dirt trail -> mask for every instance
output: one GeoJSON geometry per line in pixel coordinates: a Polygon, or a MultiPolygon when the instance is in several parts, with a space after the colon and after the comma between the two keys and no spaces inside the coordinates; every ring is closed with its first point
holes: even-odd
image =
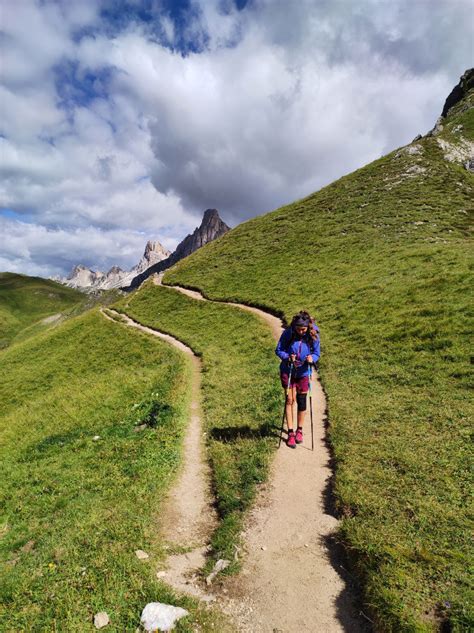
{"type": "MultiPolygon", "coordinates": [[[[167,558],[166,566],[158,571],[164,581],[179,591],[193,595],[207,601],[213,600],[214,596],[206,592],[195,579],[196,575],[205,564],[210,536],[216,525],[217,517],[212,505],[212,497],[209,486],[210,477],[209,468],[205,459],[202,438],[201,407],[201,364],[190,348],[174,337],[138,323],[129,317],[108,308],[108,312],[122,319],[126,325],[161,338],[189,356],[193,365],[192,376],[191,415],[184,439],[183,452],[184,457],[181,471],[164,505],[163,516],[163,533],[170,549],[187,548],[184,553],[172,554],[167,558]]],[[[115,320],[101,308],[102,314],[111,321],[115,320]]]]}
{"type": "MultiPolygon", "coordinates": [[[[356,633],[368,630],[355,608],[353,596],[341,574],[342,568],[337,559],[331,537],[337,528],[338,521],[325,507],[328,485],[331,475],[329,450],[326,445],[324,424],[326,407],[325,397],[320,381],[315,380],[313,386],[314,453],[311,449],[309,410],[305,424],[304,443],[295,450],[288,449],[283,442],[276,454],[268,482],[260,491],[253,509],[248,515],[244,537],[246,553],[241,573],[237,577],[226,580],[219,601],[220,607],[231,615],[241,633],[334,633],[343,631],[356,633]]],[[[252,307],[233,303],[228,304],[255,313],[269,325],[276,340],[281,336],[282,326],[278,318],[252,307]]],[[[197,300],[206,300],[199,292],[173,286],[177,290],[197,300]]],[[[154,284],[161,285],[161,275],[154,277],[154,284]]]]}

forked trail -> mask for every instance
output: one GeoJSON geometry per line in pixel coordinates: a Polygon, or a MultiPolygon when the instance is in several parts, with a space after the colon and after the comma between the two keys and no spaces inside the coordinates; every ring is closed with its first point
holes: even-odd
{"type": "MultiPolygon", "coordinates": [[[[219,595],[219,604],[234,620],[239,631],[246,633],[330,633],[344,631],[354,633],[365,631],[366,627],[355,607],[352,594],[341,574],[342,568],[332,545],[332,537],[337,527],[338,521],[325,507],[326,492],[331,475],[329,452],[325,442],[324,422],[326,407],[325,396],[319,380],[313,383],[314,453],[311,449],[309,411],[305,431],[305,442],[295,450],[290,450],[283,444],[274,459],[268,483],[260,489],[257,500],[247,518],[244,539],[246,552],[241,573],[236,578],[226,579],[223,592],[219,595]]],[[[283,327],[279,319],[258,309],[240,304],[229,303],[239,308],[258,314],[270,327],[275,339],[279,338],[283,327]]],[[[177,290],[197,300],[206,300],[199,292],[173,286],[177,290]]],[[[161,276],[154,276],[154,283],[161,284],[161,276]]]]}

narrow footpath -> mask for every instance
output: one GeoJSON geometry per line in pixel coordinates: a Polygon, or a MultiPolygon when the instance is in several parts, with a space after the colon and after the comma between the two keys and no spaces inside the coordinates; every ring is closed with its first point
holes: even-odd
{"type": "Polygon", "coordinates": [[[111,321],[116,322],[112,315],[128,326],[162,339],[190,357],[192,362],[191,411],[189,423],[186,428],[183,446],[183,464],[176,481],[163,505],[162,518],[163,536],[170,550],[183,549],[184,553],[170,554],[167,558],[165,566],[157,571],[157,576],[178,591],[189,594],[208,602],[215,600],[215,596],[203,589],[202,583],[198,583],[198,573],[205,564],[211,535],[217,525],[217,516],[212,504],[212,495],[210,489],[210,472],[204,453],[201,408],[201,364],[190,348],[177,339],[158,330],[144,326],[125,315],[108,308],[100,312],[111,321]]]}
{"type": "MultiPolygon", "coordinates": [[[[268,482],[260,490],[253,508],[248,515],[244,533],[245,553],[242,571],[238,576],[224,579],[218,602],[220,607],[233,618],[240,633],[332,633],[341,632],[360,633],[369,629],[354,604],[354,597],[344,577],[344,571],[336,553],[333,537],[339,523],[328,509],[329,482],[331,477],[330,456],[325,440],[325,422],[326,400],[320,381],[316,380],[313,384],[314,449],[312,452],[309,413],[305,424],[304,443],[295,450],[289,450],[283,442],[275,457],[268,482]]],[[[253,307],[227,302],[235,307],[255,313],[269,325],[276,341],[281,334],[282,326],[278,318],[253,307]]],[[[177,286],[170,287],[197,300],[206,300],[200,293],[177,286]]],[[[155,275],[153,279],[156,285],[162,284],[162,275],[155,275]]]]}

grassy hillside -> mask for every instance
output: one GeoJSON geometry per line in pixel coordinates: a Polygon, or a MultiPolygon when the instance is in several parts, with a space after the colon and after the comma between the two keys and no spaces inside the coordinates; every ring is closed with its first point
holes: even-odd
{"type": "Polygon", "coordinates": [[[243,224],[168,270],[164,281],[199,289],[212,298],[233,300],[263,306],[289,319],[295,311],[307,307],[316,317],[322,331],[322,376],[329,400],[329,434],[336,460],[335,494],[343,519],[341,535],[364,587],[365,600],[382,631],[465,631],[474,626],[474,598],[468,570],[472,559],[468,492],[471,486],[469,436],[473,409],[468,390],[472,383],[468,335],[472,330],[470,217],[473,210],[473,175],[462,166],[474,141],[473,91],[450,112],[434,135],[427,136],[376,161],[304,199],[243,224]]]}
{"type": "Polygon", "coordinates": [[[0,630],[5,631],[93,631],[92,615],[105,609],[111,618],[110,631],[133,631],[138,625],[141,610],[147,602],[159,600],[187,607],[192,615],[181,622],[177,630],[225,630],[213,612],[201,608],[190,598],[179,599],[155,577],[157,564],[165,555],[160,534],[160,507],[163,496],[170,486],[180,460],[183,433],[188,414],[189,360],[160,340],[106,320],[96,309],[3,350],[0,360],[3,378],[0,384],[1,535],[0,630]],[[140,562],[133,552],[142,548],[150,554],[150,561],[140,562]],[[145,430],[136,427],[147,422],[145,430]]]}
{"type": "Polygon", "coordinates": [[[42,326],[41,321],[46,318],[69,310],[75,306],[85,303],[86,297],[82,293],[50,280],[13,273],[0,273],[0,349],[5,348],[19,332],[34,324],[38,324],[36,328],[46,327],[48,322],[42,326]]]}

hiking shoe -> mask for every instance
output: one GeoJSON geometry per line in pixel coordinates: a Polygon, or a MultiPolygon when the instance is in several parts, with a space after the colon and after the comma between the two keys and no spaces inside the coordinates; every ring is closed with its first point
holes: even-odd
{"type": "Polygon", "coordinates": [[[288,447],[292,448],[296,448],[295,434],[294,431],[290,431],[288,434],[287,445],[288,447]]]}
{"type": "Polygon", "coordinates": [[[296,432],[295,439],[296,444],[301,444],[303,441],[303,432],[301,428],[298,428],[296,432]]]}

